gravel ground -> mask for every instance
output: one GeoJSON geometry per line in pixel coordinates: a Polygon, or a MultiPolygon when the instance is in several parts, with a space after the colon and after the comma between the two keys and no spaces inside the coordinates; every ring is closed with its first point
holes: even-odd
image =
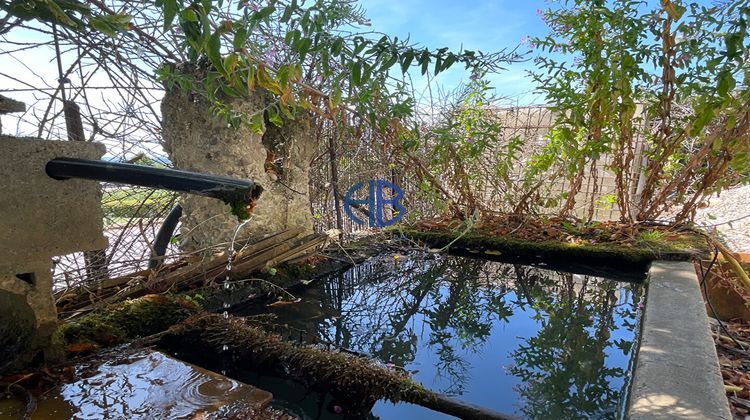
{"type": "Polygon", "coordinates": [[[710,230],[715,228],[721,241],[729,248],[736,252],[750,252],[750,185],[733,188],[722,192],[719,196],[711,196],[708,207],[698,211],[695,220],[696,224],[703,226],[710,230]]]}

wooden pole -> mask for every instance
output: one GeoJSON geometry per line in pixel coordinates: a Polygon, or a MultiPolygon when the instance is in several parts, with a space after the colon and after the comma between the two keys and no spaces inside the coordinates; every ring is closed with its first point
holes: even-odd
{"type": "MultiPolygon", "coordinates": [[[[84,251],[84,255],[87,283],[92,284],[99,282],[109,277],[107,262],[106,248],[92,251],[84,251]]],[[[74,101],[64,100],[63,107],[68,137],[68,141],[85,141],[85,136],[79,107],[74,101]]]]}
{"type": "Polygon", "coordinates": [[[341,212],[340,193],[338,184],[339,182],[335,140],[334,136],[335,130],[335,126],[332,126],[332,131],[329,137],[329,151],[331,174],[331,180],[335,211],[336,215],[336,224],[337,228],[340,232],[340,239],[343,239],[343,220],[341,212]]]}

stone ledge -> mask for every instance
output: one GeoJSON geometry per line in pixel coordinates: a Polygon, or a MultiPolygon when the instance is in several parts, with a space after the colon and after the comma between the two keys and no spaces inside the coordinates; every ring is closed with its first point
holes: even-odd
{"type": "Polygon", "coordinates": [[[697,277],[692,263],[655,261],[650,268],[646,304],[627,417],[631,419],[665,419],[669,418],[692,419],[732,419],[725,394],[717,357],[697,277]]]}

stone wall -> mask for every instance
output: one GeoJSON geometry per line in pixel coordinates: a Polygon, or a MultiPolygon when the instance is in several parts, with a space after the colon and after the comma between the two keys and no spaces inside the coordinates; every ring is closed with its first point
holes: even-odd
{"type": "MultiPolygon", "coordinates": [[[[271,128],[266,122],[264,135],[254,133],[247,125],[237,129],[229,127],[223,119],[213,115],[209,104],[177,91],[170,91],[162,99],[163,135],[166,149],[175,168],[252,180],[262,186],[264,190],[253,212],[252,220],[240,234],[273,232],[288,227],[301,226],[312,233],[309,194],[309,163],[315,148],[310,135],[310,125],[303,118],[293,121],[286,121],[282,128],[271,128]]],[[[218,200],[184,194],[181,199],[184,214],[181,220],[182,250],[197,251],[216,244],[230,241],[238,223],[237,217],[231,214],[229,206],[218,200]]],[[[260,91],[252,97],[231,102],[234,109],[250,115],[265,107],[265,95],[260,91]]]]}

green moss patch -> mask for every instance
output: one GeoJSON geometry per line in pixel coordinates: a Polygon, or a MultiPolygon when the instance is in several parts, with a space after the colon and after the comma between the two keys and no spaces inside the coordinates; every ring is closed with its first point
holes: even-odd
{"type": "Polygon", "coordinates": [[[495,236],[484,230],[475,229],[465,233],[461,230],[435,229],[427,230],[400,228],[392,230],[409,238],[421,241],[434,248],[442,248],[448,246],[454,252],[474,254],[488,258],[507,258],[538,259],[548,261],[575,262],[582,264],[603,264],[610,267],[617,267],[640,270],[654,260],[690,260],[699,257],[707,252],[700,236],[696,234],[683,234],[677,239],[663,235],[649,235],[629,243],[599,241],[593,242],[571,236],[569,241],[555,240],[527,240],[506,236],[495,236]]]}
{"type": "Polygon", "coordinates": [[[89,343],[105,346],[121,343],[133,338],[151,335],[160,332],[198,312],[201,308],[193,301],[183,298],[160,295],[148,295],[140,298],[127,301],[109,306],[98,312],[91,313],[73,321],[67,322],[60,326],[56,335],[66,345],[89,343]]]}

